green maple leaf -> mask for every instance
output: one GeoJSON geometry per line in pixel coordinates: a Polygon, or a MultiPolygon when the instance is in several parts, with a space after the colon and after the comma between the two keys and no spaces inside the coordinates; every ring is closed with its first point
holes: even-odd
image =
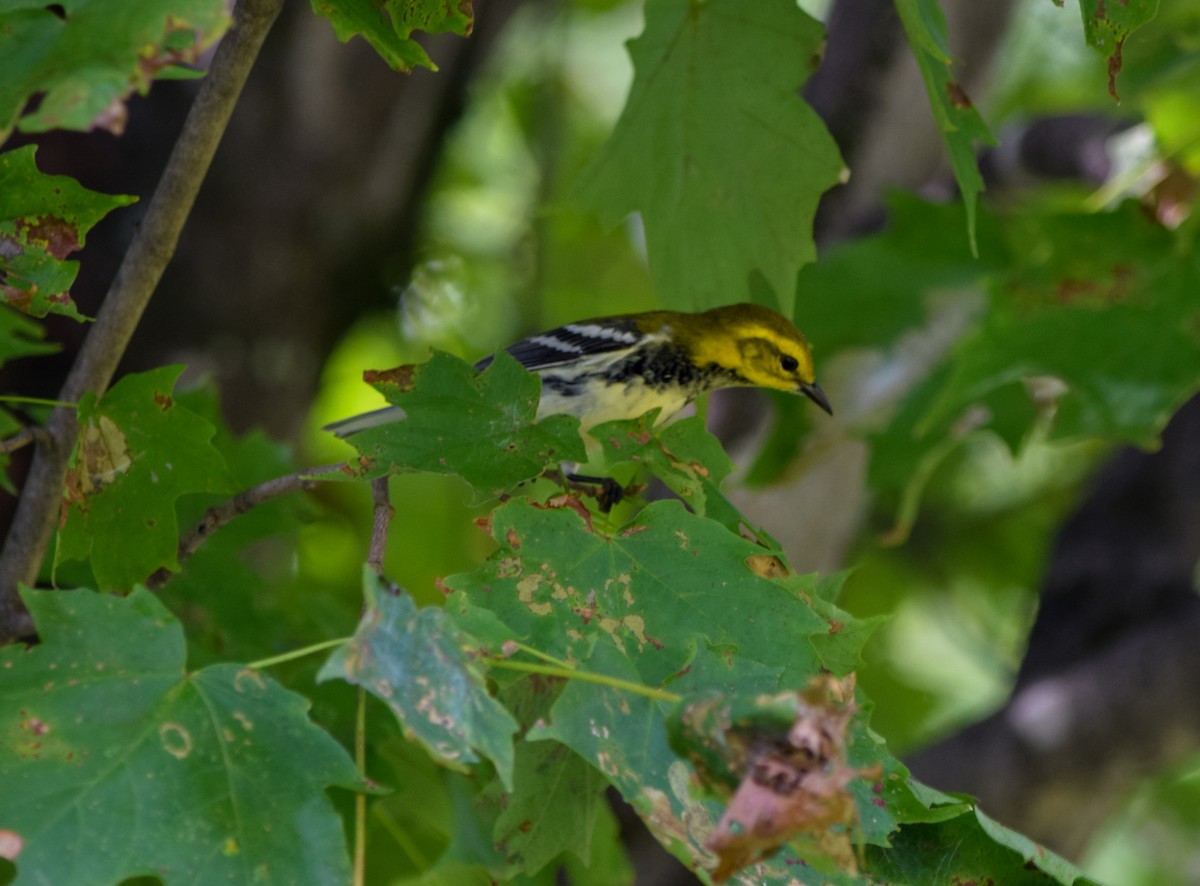
{"type": "Polygon", "coordinates": [[[452,3],[441,0],[329,0],[312,0],[313,11],[329,19],[335,29],[338,39],[344,42],[360,34],[394,70],[406,72],[418,66],[438,70],[422,46],[411,38],[413,31],[420,30],[430,34],[449,32],[468,37],[473,27],[474,14],[471,0],[456,0],[452,3]]]}
{"type": "MultiPolygon", "coordinates": [[[[492,831],[492,843],[504,854],[511,873],[537,874],[553,862],[568,855],[586,865],[593,859],[593,840],[603,828],[602,820],[612,815],[603,795],[607,782],[593,766],[557,741],[516,741],[512,789],[486,791],[497,811],[492,831]]],[[[524,732],[546,718],[560,691],[559,683],[537,676],[526,676],[499,690],[498,697],[518,719],[524,732]]]]}
{"type": "Polygon", "coordinates": [[[515,501],[494,511],[491,530],[501,549],[480,571],[446,578],[446,585],[463,593],[451,598],[447,608],[460,610],[463,627],[485,643],[513,637],[559,659],[585,663],[599,645],[612,645],[636,664],[645,683],[654,687],[681,673],[700,649],[720,657],[736,654],[738,661],[762,661],[765,655],[797,679],[806,679],[819,665],[807,637],[828,627],[792,590],[754,574],[746,560],[776,553],[733,534],[718,523],[688,513],[678,501],[654,502],[612,537],[593,533],[572,508],[540,508],[515,501]],[[786,648],[779,647],[780,637],[787,636],[786,648]]]}
{"type": "Polygon", "coordinates": [[[125,599],[87,591],[25,592],[24,598],[42,641],[30,650],[14,645],[0,651],[0,708],[9,713],[0,722],[0,829],[19,843],[17,883],[69,883],[73,886],[107,886],[133,876],[153,875],[167,884],[234,882],[348,882],[350,874],[342,823],[325,793],[327,786],[358,788],[362,782],[346,750],[306,718],[309,702],[258,671],[227,663],[185,673],[183,628],[150,593],[141,588],[125,599]]]}
{"type": "Polygon", "coordinates": [[[230,483],[223,460],[211,442],[215,429],[211,423],[173,400],[173,386],[184,368],[177,365],[124,377],[98,400],[90,394],[79,404],[80,438],[68,474],[64,505],[65,521],[59,532],[58,559],[87,559],[101,588],[126,590],[161,567],[177,568],[178,523],[174,502],[185,493],[228,491],[230,483]]]}
{"type": "Polygon", "coordinates": [[[810,229],[819,196],[839,181],[843,166],[835,145],[818,116],[796,93],[818,62],[824,35],[820,25],[788,0],[714,0],[701,4],[683,0],[661,0],[647,5],[645,32],[629,45],[636,73],[628,100],[609,143],[581,185],[580,199],[610,224],[637,210],[644,219],[651,271],[658,291],[666,293],[672,306],[697,310],[746,299],[755,274],[766,279],[784,313],[790,315],[796,270],[816,257],[810,229]]]}
{"type": "Polygon", "coordinates": [[[685,501],[695,513],[710,517],[736,532],[743,521],[742,516],[719,491],[720,484],[732,471],[733,466],[718,440],[707,431],[702,419],[693,417],[655,428],[657,410],[634,420],[609,422],[593,427],[588,434],[600,442],[608,469],[630,463],[645,467],[685,501]]]}
{"type": "Polygon", "coordinates": [[[356,433],[347,439],[371,462],[367,474],[406,470],[458,475],[474,488],[476,503],[495,498],[562,461],[584,461],[586,456],[575,418],[555,414],[537,422],[535,417],[540,394],[540,379],[502,351],[483,373],[449,354],[438,352],[426,363],[393,371],[375,385],[392,403],[403,408],[405,418],[356,433]]]}

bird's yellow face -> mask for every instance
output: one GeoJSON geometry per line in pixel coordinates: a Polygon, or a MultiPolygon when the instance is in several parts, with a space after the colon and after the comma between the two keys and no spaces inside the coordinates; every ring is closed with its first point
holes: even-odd
{"type": "Polygon", "coordinates": [[[751,385],[793,392],[798,391],[802,385],[813,383],[815,379],[810,349],[804,341],[771,336],[764,330],[757,330],[748,336],[735,338],[735,343],[739,356],[737,371],[751,385]]]}
{"type": "Polygon", "coordinates": [[[691,345],[694,357],[700,365],[715,364],[730,372],[744,384],[806,395],[827,412],[831,411],[828,401],[816,382],[811,349],[803,334],[782,315],[761,306],[744,304],[711,310],[699,316],[707,326],[710,334],[697,337],[691,345]]]}

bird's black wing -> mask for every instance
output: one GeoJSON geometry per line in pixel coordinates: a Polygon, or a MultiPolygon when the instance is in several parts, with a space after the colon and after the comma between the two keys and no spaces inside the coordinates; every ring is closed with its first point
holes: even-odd
{"type": "MultiPolygon", "coordinates": [[[[624,350],[638,343],[644,336],[632,318],[583,321],[569,324],[520,340],[507,348],[508,353],[529,370],[541,370],[595,355],[624,350]]],[[[478,362],[475,367],[481,371],[491,364],[493,357],[489,355],[478,362]]]]}

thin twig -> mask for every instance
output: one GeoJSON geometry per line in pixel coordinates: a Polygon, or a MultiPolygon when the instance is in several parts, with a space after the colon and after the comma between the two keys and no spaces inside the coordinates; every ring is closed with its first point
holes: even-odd
{"type": "MultiPolygon", "coordinates": [[[[347,467],[343,462],[299,471],[270,480],[242,492],[230,499],[208,509],[200,521],[179,539],[177,558],[180,564],[195,553],[215,531],[256,506],[284,494],[295,491],[311,491],[319,482],[313,475],[338,471],[347,467]]],[[[174,573],[162,567],[149,577],[145,583],[150,589],[158,589],[164,586],[174,573]]]]}
{"type": "Polygon", "coordinates": [[[394,512],[389,500],[387,475],[371,481],[374,506],[374,520],[367,563],[376,573],[382,576],[388,531],[394,512]]]}
{"type": "MultiPolygon", "coordinates": [[[[371,481],[374,510],[373,524],[367,562],[375,573],[382,576],[389,528],[394,512],[389,499],[388,476],[384,475],[371,481]]],[[[367,800],[366,793],[360,792],[355,796],[355,814],[353,872],[353,886],[363,886],[365,879],[367,800]]],[[[355,759],[360,775],[366,781],[366,691],[361,685],[358,689],[358,702],[355,738],[355,759]]]]}
{"type": "Polygon", "coordinates": [[[39,427],[25,426],[11,436],[0,441],[0,453],[10,454],[34,442],[45,438],[44,431],[39,427]]]}
{"type": "MultiPolygon", "coordinates": [[[[175,249],[181,231],[264,38],[283,5],[283,0],[238,0],[231,29],[222,40],[140,226],[57,399],[75,404],[87,392],[104,392],[175,249]]],[[[0,644],[15,638],[23,609],[17,591],[19,583],[34,584],[56,523],[69,458],[79,430],[74,408],[55,408],[47,425],[49,442],[38,446],[0,560],[0,644]]]]}

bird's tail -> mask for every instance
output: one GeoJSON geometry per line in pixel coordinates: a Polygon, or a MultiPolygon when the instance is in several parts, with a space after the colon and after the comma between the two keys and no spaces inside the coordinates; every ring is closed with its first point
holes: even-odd
{"type": "Polygon", "coordinates": [[[391,406],[358,415],[326,425],[323,430],[330,431],[340,438],[345,438],[362,431],[382,425],[402,420],[407,416],[404,410],[396,406],[391,406]]]}

